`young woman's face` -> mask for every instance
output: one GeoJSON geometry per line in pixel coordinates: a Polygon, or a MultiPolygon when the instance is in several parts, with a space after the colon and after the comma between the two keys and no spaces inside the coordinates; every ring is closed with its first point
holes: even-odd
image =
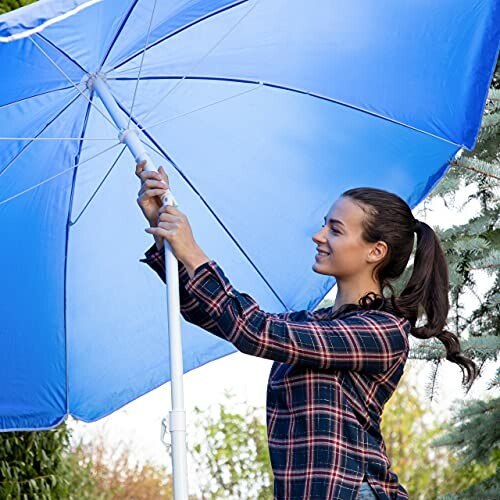
{"type": "Polygon", "coordinates": [[[365,213],[360,206],[355,203],[348,197],[340,197],[333,205],[326,217],[324,225],[312,238],[317,248],[313,270],[319,274],[330,275],[339,278],[356,275],[361,272],[366,272],[367,266],[367,258],[371,245],[363,241],[361,236],[362,230],[362,223],[365,213]]]}

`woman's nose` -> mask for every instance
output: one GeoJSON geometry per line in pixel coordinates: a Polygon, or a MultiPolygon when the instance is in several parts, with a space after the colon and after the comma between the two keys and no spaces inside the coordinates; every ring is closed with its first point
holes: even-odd
{"type": "Polygon", "coordinates": [[[319,244],[325,241],[325,239],[323,235],[323,227],[322,229],[318,231],[315,235],[312,236],[312,239],[314,243],[319,244]]]}

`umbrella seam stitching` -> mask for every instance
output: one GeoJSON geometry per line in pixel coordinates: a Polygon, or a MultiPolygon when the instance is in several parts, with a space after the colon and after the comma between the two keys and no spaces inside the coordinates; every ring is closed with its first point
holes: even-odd
{"type": "Polygon", "coordinates": [[[68,222],[71,227],[72,226],[76,225],[76,224],[88,207],[112,171],[123,154],[127,146],[123,146],[122,150],[120,152],[110,168],[103,178],[100,183],[92,194],[87,202],[78,215],[74,220],[68,222]]]}
{"type": "Polygon", "coordinates": [[[56,45],[50,40],[44,36],[38,33],[34,34],[43,40],[59,52],[64,56],[71,62],[74,64],[86,74],[89,72],[79,63],[79,62],[75,60],[68,54],[62,49],[56,45]]]}
{"type": "MultiPolygon", "coordinates": [[[[158,153],[171,163],[174,168],[180,175],[192,190],[200,199],[221,227],[226,233],[257,273],[272,293],[287,311],[289,309],[282,299],[255,264],[226,226],[217,214],[212,209],[199,191],[179,167],[169,156],[157,142],[149,132],[143,131],[146,136],[158,149],[157,155],[158,153]]],[[[126,111],[121,102],[116,99],[116,103],[125,113],[126,111]]],[[[141,126],[134,116],[130,116],[135,125],[139,127],[141,126]]],[[[151,147],[149,144],[145,143],[147,146],[151,147]]]]}
{"type": "Polygon", "coordinates": [[[68,80],[79,93],[83,97],[89,102],[93,104],[91,105],[118,131],[116,124],[105,115],[103,111],[98,108],[96,104],[92,102],[91,98],[88,97],[83,91],[79,89],[77,84],[74,82],[72,80],[57,64],[40,46],[30,35],[28,39],[42,52],[52,65],[54,65],[59,72],[68,80]]]}
{"type": "Polygon", "coordinates": [[[101,151],[90,158],[78,164],[63,170],[59,172],[51,177],[47,178],[40,182],[27,188],[4,200],[0,201],[0,206],[10,201],[47,183],[71,170],[77,168],[91,160],[115,148],[116,147],[120,146],[120,142],[112,146],[105,149],[106,150],[101,151]]]}
{"type": "MultiPolygon", "coordinates": [[[[64,268],[64,329],[65,351],[65,359],[66,365],[65,369],[66,411],[68,415],[70,406],[69,397],[69,385],[68,362],[68,346],[67,323],[67,279],[68,257],[69,235],[71,225],[70,225],[74,196],[74,192],[76,183],[77,171],[76,167],[79,163],[83,145],[83,141],[79,143],[77,155],[75,157],[75,167],[73,171],[71,190],[66,223],[65,253],[64,268]]],[[[90,115],[91,104],[90,102],[87,106],[81,134],[82,139],[85,134],[87,128],[89,115],[90,115]]]]}
{"type": "MultiPolygon", "coordinates": [[[[216,11],[209,13],[202,17],[197,19],[191,23],[187,25],[181,27],[172,33],[169,34],[156,41],[145,49],[148,50],[170,38],[200,23],[209,18],[226,11],[238,6],[249,1],[250,0],[240,0],[230,5],[228,5],[216,11]]],[[[118,63],[113,67],[106,72],[107,73],[114,71],[139,56],[141,52],[138,52],[118,63]]]]}
{"type": "Polygon", "coordinates": [[[68,86],[62,88],[54,89],[44,92],[27,97],[25,97],[16,101],[12,101],[12,102],[1,105],[0,106],[0,110],[9,106],[17,104],[22,102],[31,100],[31,99],[45,95],[59,91],[64,90],[72,89],[74,87],[72,86],[68,86]]]}
{"type": "Polygon", "coordinates": [[[145,56],[146,53],[152,26],[153,19],[157,4],[157,0],[153,0],[154,4],[152,11],[147,33],[145,45],[143,49],[142,54],[141,61],[134,91],[132,102],[128,119],[127,130],[130,126],[131,117],[135,103],[136,99],[137,92],[139,84],[145,56]]]}
{"type": "MultiPolygon", "coordinates": [[[[289,87],[275,83],[255,80],[225,77],[195,76],[190,76],[186,77],[180,76],[166,76],[162,77],[142,77],[142,80],[150,80],[181,79],[223,81],[227,81],[239,83],[254,84],[258,84],[266,87],[275,88],[310,96],[319,99],[346,107],[394,123],[440,140],[459,147],[463,147],[463,145],[457,143],[429,132],[372,111],[367,110],[348,103],[298,88],[289,87]]],[[[135,78],[116,77],[109,80],[127,81],[134,80],[135,78]]]]}
{"type": "Polygon", "coordinates": [[[79,96],[77,95],[66,105],[65,105],[63,109],[58,112],[55,117],[40,130],[33,140],[32,140],[22,148],[3,170],[0,171],[0,177],[14,164],[23,153],[35,143],[35,139],[39,137],[43,132],[55,122],[59,117],[63,113],[77,100],[79,96]]]}
{"type": "Polygon", "coordinates": [[[111,43],[103,59],[99,66],[99,72],[101,71],[115,44],[123,30],[131,15],[133,11],[137,5],[139,0],[136,0],[134,4],[130,8],[117,31],[114,38],[111,43]]]}

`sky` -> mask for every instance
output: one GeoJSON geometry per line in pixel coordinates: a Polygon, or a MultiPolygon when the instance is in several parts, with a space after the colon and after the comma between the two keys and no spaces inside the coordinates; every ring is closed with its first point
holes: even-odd
{"type": "MultiPolygon", "coordinates": [[[[224,392],[229,391],[235,394],[231,408],[235,411],[241,410],[247,404],[258,407],[261,418],[265,422],[266,384],[272,361],[250,356],[238,352],[207,364],[184,375],[184,393],[188,436],[194,432],[193,411],[195,405],[209,412],[220,403],[228,403],[224,392]]],[[[97,422],[89,424],[70,420],[74,442],[96,440],[100,435],[110,449],[122,446],[128,447],[132,458],[140,462],[148,461],[164,465],[171,471],[171,464],[164,445],[160,442],[161,419],[168,416],[170,408],[170,384],[167,383],[97,422]]],[[[453,401],[480,397],[485,393],[487,384],[493,376],[496,367],[493,363],[486,367],[484,374],[476,383],[466,397],[461,384],[461,371],[458,366],[446,361],[441,366],[438,376],[435,398],[430,402],[432,413],[437,413],[442,417],[450,417],[453,401]]],[[[463,211],[447,209],[439,199],[427,205],[425,213],[422,204],[413,211],[415,216],[433,226],[448,227],[462,222],[472,216],[477,208],[472,204],[463,211]]],[[[430,364],[418,361],[413,363],[411,371],[413,378],[418,377],[418,385],[422,398],[426,398],[426,387],[430,374],[430,364]]],[[[480,296],[492,280],[485,273],[478,281],[480,296]]],[[[470,186],[457,195],[457,203],[463,202],[472,191],[470,186]]],[[[192,464],[188,463],[190,489],[196,482],[192,464]]],[[[463,304],[470,310],[477,305],[473,297],[469,297],[463,304]]],[[[335,299],[335,286],[326,298],[335,299]]]]}

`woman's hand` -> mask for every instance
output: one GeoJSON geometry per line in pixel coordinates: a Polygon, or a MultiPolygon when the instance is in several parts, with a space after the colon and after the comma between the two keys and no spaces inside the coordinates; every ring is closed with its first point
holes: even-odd
{"type": "Polygon", "coordinates": [[[202,264],[210,260],[197,244],[194,238],[190,224],[186,216],[175,207],[171,206],[164,206],[159,209],[159,215],[157,227],[146,228],[146,232],[155,236],[166,240],[169,244],[176,258],[183,263],[190,277],[193,277],[195,269],[202,264]]]}
{"type": "Polygon", "coordinates": [[[159,172],[153,171],[145,171],[146,160],[137,164],[135,173],[141,181],[141,187],[138,194],[137,202],[145,217],[152,227],[157,225],[159,214],[159,210],[163,205],[161,197],[169,188],[169,182],[168,177],[162,166],[159,167],[159,172]]]}

